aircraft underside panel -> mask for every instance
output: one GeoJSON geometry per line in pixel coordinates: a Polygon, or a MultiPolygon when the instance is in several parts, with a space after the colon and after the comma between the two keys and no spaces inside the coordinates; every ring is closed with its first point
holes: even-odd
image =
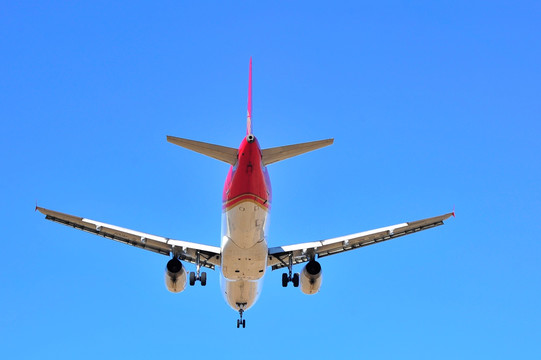
{"type": "Polygon", "coordinates": [[[222,275],[222,288],[225,297],[230,306],[237,310],[245,310],[253,305],[259,295],[262,279],[267,269],[268,249],[265,235],[268,222],[268,210],[251,201],[244,201],[225,211],[223,215],[223,226],[221,267],[222,275]]]}
{"type": "Polygon", "coordinates": [[[230,280],[258,280],[264,276],[267,266],[267,260],[268,248],[265,241],[258,242],[251,247],[246,249],[238,247],[234,241],[228,238],[223,247],[222,252],[222,273],[224,277],[230,280]]]}
{"type": "Polygon", "coordinates": [[[235,310],[248,310],[257,300],[261,291],[263,279],[253,281],[245,280],[234,280],[232,281],[222,277],[221,282],[221,286],[227,303],[235,310]]]}
{"type": "Polygon", "coordinates": [[[222,261],[221,266],[223,276],[230,280],[257,280],[263,277],[267,267],[268,249],[265,234],[268,221],[268,210],[251,201],[246,201],[238,204],[224,212],[223,225],[222,248],[222,261]]]}

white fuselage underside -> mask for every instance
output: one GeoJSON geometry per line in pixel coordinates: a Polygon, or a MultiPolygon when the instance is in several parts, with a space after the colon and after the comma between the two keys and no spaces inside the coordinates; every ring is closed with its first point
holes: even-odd
{"type": "Polygon", "coordinates": [[[221,280],[221,286],[226,300],[231,307],[236,310],[247,310],[255,303],[260,293],[263,278],[267,265],[268,249],[266,237],[269,220],[269,210],[252,201],[247,200],[237,204],[224,212],[222,221],[221,266],[222,275],[221,280]]]}

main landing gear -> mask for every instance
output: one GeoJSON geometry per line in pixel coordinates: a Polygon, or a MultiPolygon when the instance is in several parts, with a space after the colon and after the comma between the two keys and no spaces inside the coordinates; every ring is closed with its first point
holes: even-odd
{"type": "Polygon", "coordinates": [[[299,285],[299,273],[292,273],[292,268],[293,264],[292,259],[292,255],[290,252],[289,256],[288,273],[283,273],[282,276],[282,285],[283,287],[287,287],[288,283],[292,282],[294,287],[298,287],[299,285]]]}
{"type": "Polygon", "coordinates": [[[242,328],[245,328],[245,319],[242,318],[244,310],[240,309],[239,311],[240,319],[237,320],[237,328],[240,328],[242,325],[242,328]]]}
{"type": "Polygon", "coordinates": [[[202,287],[206,285],[207,276],[206,272],[200,272],[201,267],[200,260],[200,254],[198,250],[196,253],[196,272],[190,272],[189,275],[189,282],[190,286],[194,285],[196,281],[200,281],[202,287]]]}

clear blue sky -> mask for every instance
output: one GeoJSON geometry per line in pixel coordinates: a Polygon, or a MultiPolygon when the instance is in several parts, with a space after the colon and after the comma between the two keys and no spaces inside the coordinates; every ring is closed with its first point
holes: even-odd
{"type": "Polygon", "coordinates": [[[43,2],[3,2],[0,12],[0,117],[2,122],[1,197],[2,250],[0,254],[0,357],[25,359],[166,358],[254,358],[475,359],[541,359],[541,300],[540,181],[541,7],[539,2],[428,1],[424,2],[207,2],[184,6],[174,2],[43,2]],[[155,234],[214,245],[219,245],[222,188],[228,166],[165,142],[166,134],[237,147],[244,133],[249,56],[254,63],[254,130],[264,147],[335,137],[334,146],[269,167],[274,193],[270,238],[271,246],[328,238],[445,213],[456,206],[457,218],[436,229],[322,260],[324,279],[320,294],[306,297],[297,289],[280,287],[280,272],[268,273],[260,300],[247,314],[247,329],[235,329],[237,314],[226,305],[219,290],[217,271],[209,273],[208,285],[173,294],[166,291],[162,277],[167,258],[45,221],[33,208],[34,204],[155,234]]]}

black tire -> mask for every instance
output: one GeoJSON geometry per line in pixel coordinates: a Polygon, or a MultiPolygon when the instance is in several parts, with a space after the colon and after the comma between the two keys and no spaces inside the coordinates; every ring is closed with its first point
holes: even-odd
{"type": "Polygon", "coordinates": [[[194,272],[190,272],[189,275],[189,282],[190,286],[193,286],[194,285],[196,280],[195,279],[196,277],[194,272]]]}
{"type": "Polygon", "coordinates": [[[299,286],[299,282],[300,278],[299,277],[299,273],[295,273],[292,280],[293,284],[294,287],[298,287],[299,286]]]}
{"type": "Polygon", "coordinates": [[[201,275],[201,280],[200,278],[201,284],[201,286],[206,286],[207,276],[206,272],[202,272],[201,275]]]}
{"type": "Polygon", "coordinates": [[[282,276],[282,285],[283,287],[287,287],[288,281],[289,283],[288,275],[285,273],[283,273],[282,276]]]}
{"type": "Polygon", "coordinates": [[[242,320],[242,327],[245,328],[245,320],[246,319],[242,320]]]}
{"type": "Polygon", "coordinates": [[[238,318],[237,323],[237,328],[241,327],[240,326],[240,321],[238,318]]]}

